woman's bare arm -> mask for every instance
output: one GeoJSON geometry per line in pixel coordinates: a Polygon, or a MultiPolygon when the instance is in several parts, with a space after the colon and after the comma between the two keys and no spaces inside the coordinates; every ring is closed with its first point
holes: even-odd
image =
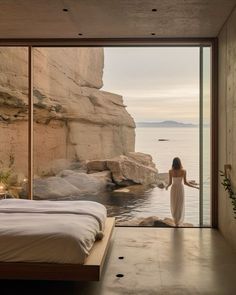
{"type": "Polygon", "coordinates": [[[171,186],[172,182],[172,174],[170,169],[169,172],[169,182],[167,186],[166,185],[166,190],[168,190],[168,187],[171,186]]]}
{"type": "Polygon", "coordinates": [[[184,173],[184,184],[190,187],[198,189],[200,188],[191,184],[187,181],[186,172],[185,170],[184,173]]]}

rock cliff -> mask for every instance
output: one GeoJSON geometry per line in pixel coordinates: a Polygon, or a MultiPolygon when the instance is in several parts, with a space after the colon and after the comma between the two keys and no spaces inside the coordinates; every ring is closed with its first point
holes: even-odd
{"type": "MultiPolygon", "coordinates": [[[[134,151],[135,137],[135,125],[133,120],[126,110],[121,96],[100,90],[103,84],[102,80],[104,61],[104,53],[102,48],[36,48],[34,52],[34,170],[37,175],[47,174],[58,159],[77,160],[94,160],[114,157],[134,151]]],[[[15,171],[26,174],[27,168],[27,119],[28,102],[27,95],[27,48],[0,48],[0,132],[1,136],[0,149],[0,159],[3,166],[13,165],[15,171]]]]}

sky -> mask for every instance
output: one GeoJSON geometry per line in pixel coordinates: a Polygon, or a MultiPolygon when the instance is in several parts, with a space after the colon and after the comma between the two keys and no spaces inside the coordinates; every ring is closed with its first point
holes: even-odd
{"type": "Polygon", "coordinates": [[[127,105],[127,110],[132,116],[136,122],[173,120],[188,123],[193,123],[197,124],[199,119],[199,48],[194,47],[113,47],[106,47],[104,50],[104,59],[103,90],[122,95],[124,100],[124,104],[127,105]]]}

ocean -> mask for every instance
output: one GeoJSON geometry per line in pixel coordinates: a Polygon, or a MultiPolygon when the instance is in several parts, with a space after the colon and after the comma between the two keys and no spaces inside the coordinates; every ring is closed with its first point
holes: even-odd
{"type": "MultiPolygon", "coordinates": [[[[167,173],[170,168],[174,157],[178,157],[181,159],[183,167],[187,172],[187,180],[194,180],[199,184],[199,130],[197,127],[193,128],[172,128],[138,127],[136,130],[136,143],[135,150],[138,151],[150,154],[157,168],[160,173],[167,173]],[[165,139],[168,141],[159,141],[159,139],[165,139]]],[[[161,218],[171,217],[170,210],[170,191],[166,191],[165,189],[154,188],[149,194],[149,199],[147,203],[139,209],[138,217],[141,215],[145,216],[156,215],[161,218]]],[[[185,222],[191,223],[195,226],[199,226],[199,190],[198,190],[185,186],[185,222]]]]}
{"type": "MultiPolygon", "coordinates": [[[[143,152],[151,155],[157,168],[160,173],[167,173],[171,166],[173,157],[179,156],[182,161],[183,166],[187,171],[187,179],[199,182],[199,128],[167,128],[145,127],[136,127],[136,152],[143,152]],[[167,141],[159,141],[159,139],[167,139],[167,141]]],[[[153,216],[157,216],[162,219],[165,218],[171,218],[170,205],[170,190],[161,189],[156,187],[145,191],[138,189],[130,193],[110,193],[94,198],[94,200],[100,202],[105,205],[108,211],[108,216],[112,216],[116,217],[117,225],[131,221],[133,219],[153,216]]],[[[185,186],[185,222],[193,224],[195,226],[199,226],[199,190],[185,186]]]]}

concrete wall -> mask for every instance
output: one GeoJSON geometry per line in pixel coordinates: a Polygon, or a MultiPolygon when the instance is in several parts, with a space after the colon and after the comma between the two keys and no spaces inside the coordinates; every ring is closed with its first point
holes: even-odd
{"type": "MultiPolygon", "coordinates": [[[[223,169],[225,163],[228,163],[232,165],[231,177],[235,193],[236,191],[236,8],[220,32],[218,38],[219,36],[219,168],[223,169]]],[[[236,251],[236,219],[234,219],[231,201],[230,201],[221,184],[221,178],[219,184],[219,227],[221,232],[234,248],[236,251]]]]}

